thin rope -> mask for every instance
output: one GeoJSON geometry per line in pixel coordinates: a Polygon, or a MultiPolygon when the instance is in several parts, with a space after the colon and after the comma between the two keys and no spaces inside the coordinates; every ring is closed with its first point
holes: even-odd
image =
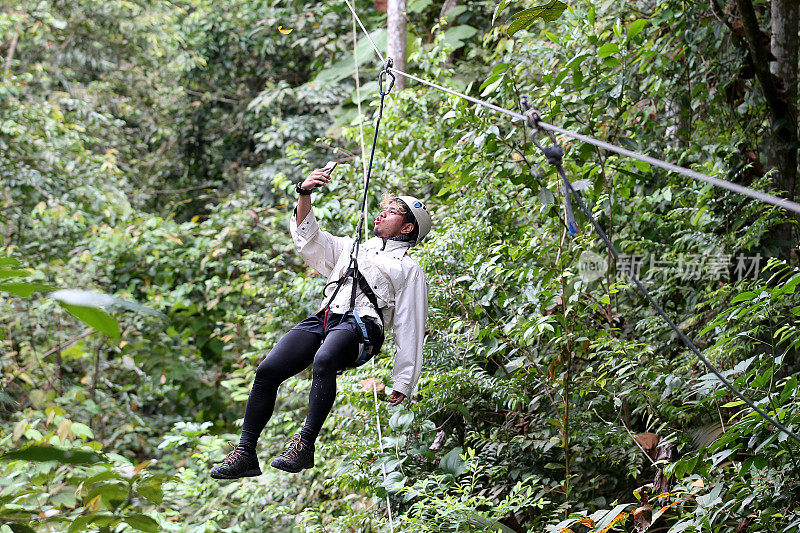
{"type": "MultiPolygon", "coordinates": [[[[385,451],[382,441],[381,419],[380,421],[378,398],[377,395],[377,382],[375,378],[376,368],[375,357],[371,358],[372,364],[372,368],[373,380],[372,385],[376,417],[376,425],[378,436],[379,447],[382,457],[385,451]]],[[[394,533],[394,525],[391,504],[387,487],[386,504],[388,513],[390,529],[394,533]]],[[[384,482],[385,485],[387,477],[386,466],[385,462],[381,464],[384,482]]]]}
{"type": "MultiPolygon", "coordinates": [[[[386,64],[383,56],[377,46],[364,26],[360,18],[351,4],[349,0],[345,0],[345,1],[353,15],[353,16],[358,23],[364,33],[371,44],[375,52],[379,58],[382,65],[386,64]]],[[[357,51],[354,53],[357,54],[357,51]]]]}
{"type": "Polygon", "coordinates": [[[389,69],[395,73],[445,92],[488,108],[508,115],[519,120],[528,120],[525,116],[517,112],[503,108],[485,101],[456,91],[407,73],[394,68],[389,69]]]}
{"type": "MultiPolygon", "coordinates": [[[[800,214],[800,207],[798,203],[720,179],[658,159],[611,144],[592,137],[573,132],[539,120],[536,124],[542,129],[562,134],[572,138],[618,154],[633,158],[672,172],[678,173],[690,178],[703,181],[718,187],[800,214]]],[[[527,117],[519,113],[462,93],[394,68],[389,68],[390,71],[423,84],[493,110],[510,116],[516,119],[526,121],[527,117]]],[[[349,1],[345,0],[355,18],[372,45],[382,64],[386,64],[383,57],[349,1]]]]}
{"type": "MultiPolygon", "coordinates": [[[[362,168],[364,173],[365,191],[368,184],[368,171],[366,161],[364,157],[365,151],[363,120],[361,105],[359,67],[357,55],[357,47],[358,43],[356,23],[356,18],[354,15],[353,19],[354,53],[354,59],[355,69],[354,74],[356,85],[356,94],[358,110],[359,124],[359,137],[361,149],[361,154],[362,168]]],[[[372,384],[378,441],[380,452],[383,457],[384,449],[382,441],[382,430],[377,392],[376,369],[375,357],[371,358],[372,368],[372,384]]],[[[387,491],[386,500],[386,504],[389,520],[390,530],[394,533],[394,524],[390,498],[387,491]]],[[[387,478],[386,466],[383,462],[382,469],[384,484],[387,478]]],[[[364,203],[361,217],[366,218],[366,203],[364,203]]]]}
{"type": "MultiPolygon", "coordinates": [[[[650,304],[677,334],[684,343],[723,384],[736,396],[743,401],[766,420],[778,429],[799,443],[800,437],[766,413],[751,400],[743,395],[710,361],[706,359],[696,346],[670,318],[659,304],[655,301],[646,287],[631,270],[624,272],[631,278],[650,304]]],[[[586,205],[581,197],[577,194],[569,180],[564,180],[569,192],[578,202],[581,209],[590,220],[595,230],[616,260],[619,261],[619,254],[586,205]]]]}

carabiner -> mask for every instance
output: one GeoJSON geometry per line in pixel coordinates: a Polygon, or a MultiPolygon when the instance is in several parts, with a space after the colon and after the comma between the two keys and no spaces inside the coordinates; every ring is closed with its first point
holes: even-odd
{"type": "Polygon", "coordinates": [[[392,74],[391,69],[393,66],[393,58],[388,57],[384,68],[381,72],[379,76],[379,90],[382,97],[390,93],[395,83],[396,77],[392,74]],[[384,92],[383,88],[384,80],[384,75],[388,75],[391,79],[388,89],[384,92]]]}

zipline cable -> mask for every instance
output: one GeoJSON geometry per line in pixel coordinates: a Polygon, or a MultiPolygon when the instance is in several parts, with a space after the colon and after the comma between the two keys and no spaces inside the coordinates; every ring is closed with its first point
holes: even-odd
{"type": "MultiPolygon", "coordinates": [[[[360,18],[352,5],[349,0],[345,0],[346,3],[362,30],[371,44],[375,52],[380,60],[382,65],[387,64],[383,56],[377,46],[364,26],[360,18]]],[[[357,56],[357,51],[355,53],[357,56]]]]}
{"type": "MultiPolygon", "coordinates": [[[[646,155],[642,154],[584,135],[541,121],[538,126],[544,130],[555,132],[618,154],[642,161],[656,167],[683,175],[692,179],[699,180],[724,189],[800,214],[800,207],[798,203],[720,179],[646,155]]],[[[392,72],[485,107],[508,115],[519,120],[527,120],[525,116],[521,114],[453,90],[396,69],[392,68],[392,72]]]]}
{"type": "MultiPolygon", "coordinates": [[[[708,360],[682,330],[671,319],[632,270],[625,272],[632,280],[645,297],[649,303],[701,362],[737,397],[775,427],[799,443],[800,438],[788,428],[780,423],[756,405],[753,401],[746,397],[708,360]]],[[[529,109],[527,120],[528,124],[533,128],[531,139],[547,159],[549,163],[553,165],[563,181],[568,205],[570,196],[576,199],[581,209],[588,217],[598,235],[614,258],[616,262],[620,262],[620,255],[590,211],[583,200],[574,189],[563,168],[562,157],[564,153],[563,149],[557,142],[552,132],[548,132],[552,145],[544,147],[535,138],[541,123],[538,113],[529,109]]],[[[522,104],[527,106],[524,100],[522,104]]]]}
{"type": "MultiPolygon", "coordinates": [[[[619,147],[594,138],[576,133],[539,120],[535,123],[540,129],[561,134],[625,156],[633,158],[663,169],[681,174],[687,177],[705,182],[755,199],[800,214],[800,204],[716,178],[648,156],[619,147]]],[[[666,314],[635,275],[631,272],[629,274],[648,301],[681,339],[716,377],[735,395],[765,419],[794,440],[800,443],[800,437],[771,417],[746,397],[705,358],[699,350],[666,314]]],[[[453,90],[393,68],[386,65],[386,70],[416,81],[482,106],[527,122],[529,117],[453,90]]],[[[582,200],[578,195],[565,175],[562,167],[560,171],[568,189],[565,193],[573,195],[578,201],[581,208],[587,215],[601,238],[618,261],[619,255],[582,200]]],[[[345,0],[362,29],[370,40],[377,55],[383,58],[349,2],[345,0]]]]}
{"type": "MultiPolygon", "coordinates": [[[[795,202],[723,180],[652,157],[629,150],[597,139],[555,126],[540,120],[539,127],[544,130],[555,132],[615,153],[632,158],[669,171],[681,174],[692,179],[699,180],[724,189],[800,214],[800,204],[795,202]]],[[[391,72],[490,109],[510,116],[516,119],[526,121],[526,117],[522,114],[448,88],[438,84],[394,68],[390,68],[391,72]]],[[[348,0],[345,0],[356,18],[362,30],[371,42],[376,53],[381,59],[382,64],[386,64],[383,57],[348,0]]]]}
{"type": "MultiPolygon", "coordinates": [[[[358,40],[357,37],[356,18],[353,16],[354,55],[355,71],[356,93],[359,122],[359,137],[361,150],[362,169],[364,174],[365,190],[365,195],[368,184],[369,171],[364,157],[365,151],[363,121],[363,116],[361,106],[359,67],[357,53],[358,40]]],[[[385,452],[382,440],[382,432],[379,405],[377,391],[377,381],[375,377],[377,372],[377,367],[375,361],[375,356],[371,360],[372,387],[376,420],[376,425],[379,448],[382,456],[385,452]]],[[[394,533],[394,524],[390,498],[387,490],[386,501],[390,531],[394,533]]],[[[386,466],[383,462],[382,467],[383,480],[385,485],[387,477],[386,466]]],[[[364,203],[362,212],[360,216],[366,218],[366,203],[364,203]]]]}

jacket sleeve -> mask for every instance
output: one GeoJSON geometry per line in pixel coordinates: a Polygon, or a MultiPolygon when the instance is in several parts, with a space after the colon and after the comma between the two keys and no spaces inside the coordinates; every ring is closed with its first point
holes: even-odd
{"type": "Polygon", "coordinates": [[[417,267],[410,274],[405,285],[395,294],[395,309],[392,328],[397,349],[392,377],[393,389],[409,397],[419,379],[423,360],[423,346],[428,309],[428,282],[421,268],[417,267]]]}
{"type": "Polygon", "coordinates": [[[300,254],[308,265],[327,277],[330,275],[339,257],[352,242],[349,238],[334,236],[328,232],[320,229],[312,210],[307,215],[303,221],[298,224],[295,210],[290,219],[290,231],[294,242],[300,254]]]}

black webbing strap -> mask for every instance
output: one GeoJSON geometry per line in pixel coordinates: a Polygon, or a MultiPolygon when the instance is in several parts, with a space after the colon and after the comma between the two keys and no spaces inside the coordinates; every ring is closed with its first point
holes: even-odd
{"type": "Polygon", "coordinates": [[[383,111],[385,98],[393,88],[395,81],[395,77],[390,70],[393,64],[392,59],[388,57],[378,81],[380,96],[380,102],[370,155],[369,164],[366,175],[356,233],[350,253],[351,258],[345,273],[336,283],[336,288],[322,309],[329,309],[332,302],[348,277],[353,278],[349,312],[355,310],[356,286],[360,287],[374,307],[381,320],[381,327],[383,327],[383,316],[374,293],[359,271],[357,261],[360,241],[363,233],[364,221],[364,214],[366,206],[367,196],[376,147],[378,134],[383,111]],[[388,88],[384,89],[384,82],[388,77],[389,81],[388,88]]]}
{"type": "Polygon", "coordinates": [[[352,258],[350,264],[342,277],[338,280],[329,284],[336,283],[335,289],[322,309],[329,309],[331,304],[341,288],[349,277],[358,278],[352,286],[350,308],[351,310],[355,308],[355,289],[356,283],[373,306],[381,320],[381,327],[383,327],[384,317],[377,300],[377,297],[367,281],[358,270],[351,267],[355,261],[352,258]]]}

